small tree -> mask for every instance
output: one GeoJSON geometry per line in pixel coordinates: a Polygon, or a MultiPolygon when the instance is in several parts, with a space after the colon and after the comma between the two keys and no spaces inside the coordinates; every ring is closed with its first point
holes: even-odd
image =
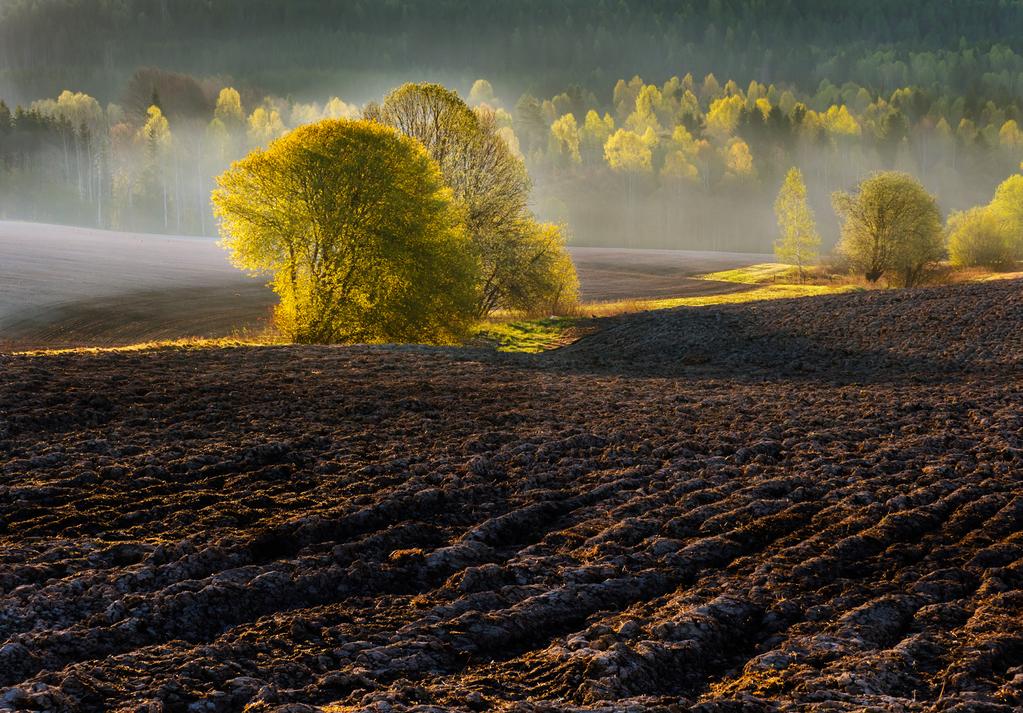
{"type": "Polygon", "coordinates": [[[817,261],[821,239],[817,231],[814,215],[807,201],[807,192],[801,171],[794,167],[789,170],[775,203],[775,211],[781,236],[774,244],[774,251],[780,262],[794,265],[798,268],[799,278],[802,283],[806,265],[817,261]]]}
{"type": "Polygon", "coordinates": [[[155,103],[148,108],[146,121],[136,134],[136,142],[143,147],[145,158],[142,177],[139,187],[139,201],[149,208],[150,214],[162,213],[162,229],[166,230],[169,225],[170,198],[168,188],[168,160],[171,154],[173,140],[168,121],[155,103]],[[159,204],[163,206],[160,212],[154,207],[159,204]]]}
{"type": "Polygon", "coordinates": [[[581,163],[580,144],[580,130],[573,114],[565,114],[554,122],[550,128],[550,152],[552,156],[557,156],[564,165],[581,163]]]}
{"type": "Polygon", "coordinates": [[[470,90],[469,101],[474,107],[483,104],[493,107],[497,105],[497,101],[491,83],[485,79],[477,79],[473,84],[470,90]]]}
{"type": "Polygon", "coordinates": [[[879,172],[861,182],[855,193],[837,192],[832,196],[836,212],[843,221],[840,249],[854,268],[862,272],[868,281],[875,282],[885,275],[891,282],[909,287],[919,284],[926,278],[928,271],[945,255],[941,216],[935,200],[917,180],[907,174],[898,172],[879,172]]]}
{"type": "Polygon", "coordinates": [[[236,266],[253,272],[271,274],[271,286],[281,298],[275,317],[281,329],[298,343],[371,342],[452,342],[465,335],[473,320],[473,288],[478,272],[464,231],[463,214],[445,186],[438,167],[419,143],[391,129],[368,121],[326,120],[297,128],[263,150],[255,150],[219,177],[213,200],[224,244],[236,266]]]}
{"type": "Polygon", "coordinates": [[[613,171],[631,174],[649,174],[652,170],[652,151],[649,145],[644,141],[643,137],[629,130],[620,129],[608,137],[604,147],[604,157],[613,171]]]}
{"type": "Polygon", "coordinates": [[[947,228],[949,253],[952,264],[959,267],[983,266],[991,269],[1005,269],[1014,262],[1014,248],[1004,223],[989,207],[977,207],[966,211],[953,213],[948,220],[947,228]]]}

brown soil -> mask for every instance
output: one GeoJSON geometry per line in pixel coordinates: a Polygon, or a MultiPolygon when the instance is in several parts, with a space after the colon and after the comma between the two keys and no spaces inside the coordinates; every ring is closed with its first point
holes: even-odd
{"type": "Polygon", "coordinates": [[[601,331],[551,355],[528,356],[422,348],[262,348],[0,358],[0,709],[71,711],[671,711],[728,712],[865,711],[1010,713],[1023,707],[1023,512],[1022,283],[1005,283],[672,311],[607,320],[601,331]]]}
{"type": "Polygon", "coordinates": [[[692,279],[696,275],[727,270],[775,260],[774,256],[766,254],[695,251],[621,249],[610,248],[572,248],[571,253],[580,275],[582,300],[598,301],[724,294],[752,289],[750,285],[692,279]]]}

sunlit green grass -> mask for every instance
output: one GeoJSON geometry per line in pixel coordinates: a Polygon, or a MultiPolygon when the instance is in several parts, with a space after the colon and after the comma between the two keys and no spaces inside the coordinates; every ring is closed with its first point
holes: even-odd
{"type": "Polygon", "coordinates": [[[695,307],[743,303],[766,300],[816,296],[854,291],[863,289],[854,285],[823,285],[778,283],[780,284],[765,284],[745,291],[721,294],[674,298],[616,301],[584,304],[579,307],[579,312],[586,316],[602,317],[635,312],[680,307],[695,307]]]}
{"type": "Polygon", "coordinates": [[[761,263],[744,267],[700,275],[699,279],[750,284],[777,282],[796,282],[798,278],[798,269],[791,265],[779,263],[761,263]]]}
{"type": "Polygon", "coordinates": [[[493,321],[482,324],[477,335],[478,342],[493,345],[499,351],[510,352],[537,353],[561,346],[584,334],[590,326],[589,319],[663,309],[745,303],[768,300],[807,297],[858,291],[863,288],[852,285],[767,284],[742,292],[691,297],[584,303],[577,307],[578,317],[555,317],[533,320],[493,321]]]}
{"type": "MultiPolygon", "coordinates": [[[[862,291],[864,287],[858,284],[798,284],[793,266],[774,263],[762,264],[704,275],[702,279],[749,284],[751,289],[731,293],[672,298],[642,299],[581,303],[569,315],[532,319],[501,315],[480,324],[470,344],[490,347],[503,352],[538,353],[562,346],[595,329],[592,319],[646,311],[684,307],[699,307],[818,296],[862,291]]],[[[185,339],[148,342],[119,347],[56,349],[21,353],[39,355],[126,352],[160,349],[200,349],[251,346],[287,343],[278,336],[240,334],[233,337],[218,339],[185,339]]],[[[1020,277],[1023,273],[998,273],[977,270],[962,272],[961,281],[967,282],[1020,277]]]]}
{"type": "Polygon", "coordinates": [[[580,321],[573,317],[550,317],[545,319],[506,321],[492,321],[483,323],[476,336],[478,341],[488,345],[493,345],[498,351],[528,353],[537,353],[557,347],[569,339],[571,330],[575,329],[580,321]]]}
{"type": "Polygon", "coordinates": [[[187,338],[149,341],[120,346],[100,347],[80,347],[28,350],[14,353],[20,356],[54,356],[72,354],[82,355],[87,354],[125,353],[158,350],[179,350],[183,351],[243,347],[264,346],[287,343],[276,338],[257,336],[253,337],[187,338]]]}

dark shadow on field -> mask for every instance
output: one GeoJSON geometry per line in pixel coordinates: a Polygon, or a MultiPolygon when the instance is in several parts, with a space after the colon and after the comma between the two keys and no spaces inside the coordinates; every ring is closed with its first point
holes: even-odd
{"type": "Polygon", "coordinates": [[[222,286],[200,286],[138,292],[81,300],[37,308],[0,325],[0,352],[85,346],[110,347],[156,340],[189,337],[224,337],[248,330],[257,331],[264,329],[276,298],[268,288],[254,281],[249,284],[222,286]]]}
{"type": "Polygon", "coordinates": [[[1010,377],[1023,374],[1023,336],[1017,326],[1023,322],[1023,301],[1019,296],[1022,285],[1016,281],[848,294],[703,307],[686,307],[594,320],[596,331],[567,346],[535,357],[536,365],[571,373],[643,377],[682,378],[712,377],[739,380],[795,380],[850,383],[945,383],[969,376],[1010,377]]]}

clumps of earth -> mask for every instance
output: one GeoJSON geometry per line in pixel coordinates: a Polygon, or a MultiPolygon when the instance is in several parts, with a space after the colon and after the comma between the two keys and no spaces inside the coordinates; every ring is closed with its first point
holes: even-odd
{"type": "Polygon", "coordinates": [[[1023,709],[1023,385],[1017,366],[1023,352],[1023,283],[1008,282],[659,312],[609,320],[572,346],[534,357],[455,349],[277,347],[0,358],[0,710],[303,713],[310,711],[592,711],[1009,713],[1023,709]]]}

